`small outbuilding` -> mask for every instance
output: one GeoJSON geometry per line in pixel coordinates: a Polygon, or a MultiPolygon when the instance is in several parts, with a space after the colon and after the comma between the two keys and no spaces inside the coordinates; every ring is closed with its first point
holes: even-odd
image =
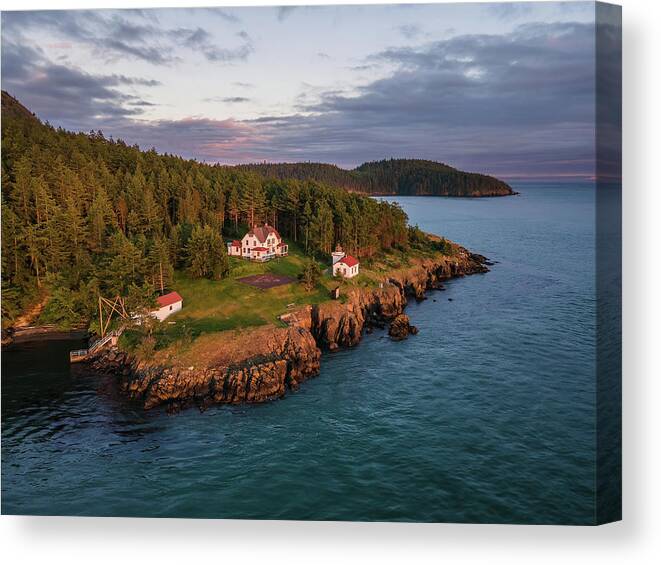
{"type": "Polygon", "coordinates": [[[165,320],[169,316],[181,310],[183,306],[183,298],[175,291],[173,291],[157,298],[158,308],[151,311],[151,315],[161,321],[165,320]]]}
{"type": "Polygon", "coordinates": [[[242,242],[239,240],[234,240],[227,244],[228,251],[228,255],[233,256],[242,256],[242,242]]]}
{"type": "Polygon", "coordinates": [[[359,261],[353,256],[345,254],[340,246],[338,245],[332,255],[333,260],[332,267],[332,272],[333,276],[341,276],[345,278],[351,278],[359,274],[359,261]]]}

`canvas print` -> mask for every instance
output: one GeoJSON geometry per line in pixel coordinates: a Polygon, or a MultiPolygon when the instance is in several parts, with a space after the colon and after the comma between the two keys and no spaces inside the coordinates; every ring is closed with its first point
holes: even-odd
{"type": "Polygon", "coordinates": [[[544,2],[53,11],[2,12],[2,513],[31,515],[596,525],[621,518],[621,8],[594,2],[544,2]]]}

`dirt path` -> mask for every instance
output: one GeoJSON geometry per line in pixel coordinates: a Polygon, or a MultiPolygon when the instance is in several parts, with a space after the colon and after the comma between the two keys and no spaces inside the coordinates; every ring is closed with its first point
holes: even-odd
{"type": "Polygon", "coordinates": [[[17,318],[14,323],[14,327],[17,328],[29,326],[36,320],[45,307],[49,299],[48,293],[45,293],[40,300],[17,318]]]}

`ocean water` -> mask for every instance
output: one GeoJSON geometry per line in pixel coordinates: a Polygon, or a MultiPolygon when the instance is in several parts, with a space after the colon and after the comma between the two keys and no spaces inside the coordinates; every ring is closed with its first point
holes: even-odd
{"type": "Polygon", "coordinates": [[[536,184],[517,184],[520,196],[488,199],[402,198],[396,199],[420,228],[448,237],[497,262],[487,274],[455,279],[420,303],[411,302],[406,311],[421,333],[402,342],[391,342],[382,331],[366,336],[358,347],[323,356],[321,374],[282,400],[262,405],[218,406],[201,413],[194,408],[175,415],[136,408],[116,394],[111,381],[68,366],[67,351],[79,344],[68,342],[34,343],[2,351],[2,513],[18,514],[462,522],[556,523],[573,524],[592,523],[595,513],[595,354],[596,332],[595,265],[595,190],[592,184],[536,184]]]}

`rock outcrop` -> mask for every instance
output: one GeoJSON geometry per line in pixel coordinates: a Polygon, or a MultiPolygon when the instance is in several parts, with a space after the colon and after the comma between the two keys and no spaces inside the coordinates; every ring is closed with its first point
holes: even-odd
{"type": "Polygon", "coordinates": [[[407,303],[407,297],[412,296],[419,300],[424,300],[427,290],[442,289],[442,282],[451,278],[489,271],[484,265],[486,258],[461,248],[456,255],[424,260],[413,266],[392,273],[384,279],[383,287],[374,289],[354,288],[346,291],[346,302],[331,301],[304,308],[291,314],[288,318],[289,324],[304,328],[311,332],[320,348],[331,351],[341,347],[352,347],[359,343],[364,329],[372,327],[384,328],[386,324],[402,313],[407,303]]]}
{"type": "Polygon", "coordinates": [[[332,301],[304,307],[286,315],[287,328],[262,327],[249,330],[211,334],[197,339],[208,342],[191,366],[184,366],[185,356],[141,362],[122,352],[111,350],[103,353],[91,363],[93,369],[120,375],[120,387],[130,398],[139,402],[147,409],[164,404],[175,409],[194,403],[201,407],[214,403],[262,402],[282,397],[291,389],[296,389],[301,382],[318,374],[322,350],[332,351],[339,348],[352,347],[359,343],[365,329],[376,327],[384,328],[391,321],[389,333],[393,339],[403,339],[417,330],[403,313],[409,295],[422,301],[427,290],[441,288],[444,279],[487,271],[485,258],[462,249],[457,254],[422,261],[412,267],[391,273],[378,288],[349,288],[344,302],[332,301]]]}
{"type": "Polygon", "coordinates": [[[405,314],[400,314],[394,318],[389,327],[389,335],[393,340],[398,341],[405,339],[410,335],[414,335],[418,333],[418,329],[410,324],[409,317],[405,314]]]}
{"type": "Polygon", "coordinates": [[[141,402],[146,409],[162,404],[177,408],[193,403],[201,407],[211,403],[263,402],[281,397],[290,389],[295,389],[305,379],[318,374],[321,353],[309,331],[299,327],[269,329],[268,341],[261,340],[256,334],[264,330],[223,337],[233,339],[235,346],[241,344],[240,349],[245,346],[250,355],[236,360],[219,355],[203,366],[181,367],[177,363],[165,364],[139,362],[123,352],[112,350],[103,353],[92,362],[92,369],[99,371],[120,374],[120,387],[130,398],[141,402]]]}

